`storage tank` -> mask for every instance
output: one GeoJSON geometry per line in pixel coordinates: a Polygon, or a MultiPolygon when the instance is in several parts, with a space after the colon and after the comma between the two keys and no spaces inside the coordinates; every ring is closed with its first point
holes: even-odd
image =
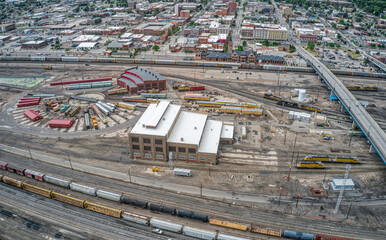
{"type": "Polygon", "coordinates": [[[304,101],[306,97],[306,90],[304,89],[299,89],[298,101],[304,101]]]}

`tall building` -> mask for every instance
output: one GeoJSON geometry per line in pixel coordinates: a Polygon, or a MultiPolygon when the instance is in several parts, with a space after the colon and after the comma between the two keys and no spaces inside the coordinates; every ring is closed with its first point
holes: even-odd
{"type": "Polygon", "coordinates": [[[180,4],[176,4],[174,10],[175,14],[179,17],[180,15],[180,11],[181,13],[182,8],[180,4]]]}

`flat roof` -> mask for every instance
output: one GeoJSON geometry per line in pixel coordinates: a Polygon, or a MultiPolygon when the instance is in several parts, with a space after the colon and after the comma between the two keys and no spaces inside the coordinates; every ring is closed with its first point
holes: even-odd
{"type": "Polygon", "coordinates": [[[182,111],[171,133],[167,142],[170,143],[179,143],[186,144],[199,145],[205,124],[207,119],[207,115],[203,114],[196,113],[184,111],[182,111]]]}
{"type": "Polygon", "coordinates": [[[150,117],[146,123],[144,123],[147,128],[155,128],[158,124],[161,118],[164,114],[170,103],[169,101],[161,101],[156,107],[154,111],[153,110],[153,115],[151,119],[150,117]]]}
{"type": "Polygon", "coordinates": [[[135,125],[131,131],[131,134],[139,134],[159,136],[166,136],[168,133],[174,121],[181,109],[181,106],[169,104],[161,119],[155,128],[148,128],[144,125],[149,122],[149,119],[153,118],[155,112],[158,104],[154,103],[149,105],[149,106],[135,125]]]}
{"type": "Polygon", "coordinates": [[[221,131],[221,139],[233,139],[234,131],[234,126],[232,125],[226,125],[224,124],[221,131]]]}
{"type": "MultiPolygon", "coordinates": [[[[345,179],[333,179],[334,184],[337,186],[343,186],[343,180],[345,179]]],[[[352,179],[348,178],[346,181],[345,186],[354,186],[354,181],[353,183],[352,179]]]]}
{"type": "Polygon", "coordinates": [[[198,150],[199,153],[208,153],[217,154],[220,140],[220,136],[222,131],[222,127],[223,123],[221,121],[209,120],[206,123],[200,143],[198,150]]]}
{"type": "Polygon", "coordinates": [[[80,43],[77,47],[78,48],[93,48],[99,43],[95,42],[84,42],[80,43]]]}

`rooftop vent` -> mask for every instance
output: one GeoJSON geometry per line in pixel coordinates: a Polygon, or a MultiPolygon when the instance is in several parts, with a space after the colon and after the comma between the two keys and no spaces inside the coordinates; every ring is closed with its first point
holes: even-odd
{"type": "Polygon", "coordinates": [[[163,118],[161,119],[165,121],[167,119],[163,118]]]}
{"type": "Polygon", "coordinates": [[[185,140],[181,137],[180,140],[183,141],[185,140]]]}
{"type": "Polygon", "coordinates": [[[142,124],[142,127],[145,127],[145,124],[142,124]]]}
{"type": "Polygon", "coordinates": [[[198,127],[194,127],[195,131],[197,128],[198,127]]]}

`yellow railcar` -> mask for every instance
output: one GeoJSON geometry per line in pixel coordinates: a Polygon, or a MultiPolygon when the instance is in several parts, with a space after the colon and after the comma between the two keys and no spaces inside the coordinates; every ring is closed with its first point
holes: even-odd
{"type": "Polygon", "coordinates": [[[22,188],[27,191],[32,192],[36,194],[41,195],[46,197],[51,198],[51,195],[52,191],[29,184],[24,182],[23,184],[22,182],[22,188]]]}
{"type": "Polygon", "coordinates": [[[54,192],[51,192],[51,198],[55,200],[70,204],[71,205],[78,206],[76,207],[84,208],[84,206],[85,200],[83,200],[76,198],[72,197],[62,194],[54,192]]]}
{"type": "Polygon", "coordinates": [[[251,230],[251,232],[262,234],[273,236],[280,237],[282,236],[282,233],[279,231],[275,231],[267,229],[262,228],[252,227],[251,230]]]}
{"type": "Polygon", "coordinates": [[[209,223],[213,225],[221,226],[225,227],[239,230],[246,231],[248,230],[248,226],[246,225],[224,221],[214,219],[210,219],[209,223]]]}
{"type": "Polygon", "coordinates": [[[121,218],[121,215],[122,211],[117,209],[112,208],[97,204],[86,201],[84,204],[84,208],[92,211],[104,214],[110,216],[112,216],[117,218],[121,218]]]}
{"type": "Polygon", "coordinates": [[[120,102],[119,101],[118,106],[121,107],[133,110],[135,109],[135,105],[127,103],[120,102]]]}
{"type": "Polygon", "coordinates": [[[182,87],[178,87],[178,91],[189,91],[190,88],[187,86],[180,86],[182,87]]]}

